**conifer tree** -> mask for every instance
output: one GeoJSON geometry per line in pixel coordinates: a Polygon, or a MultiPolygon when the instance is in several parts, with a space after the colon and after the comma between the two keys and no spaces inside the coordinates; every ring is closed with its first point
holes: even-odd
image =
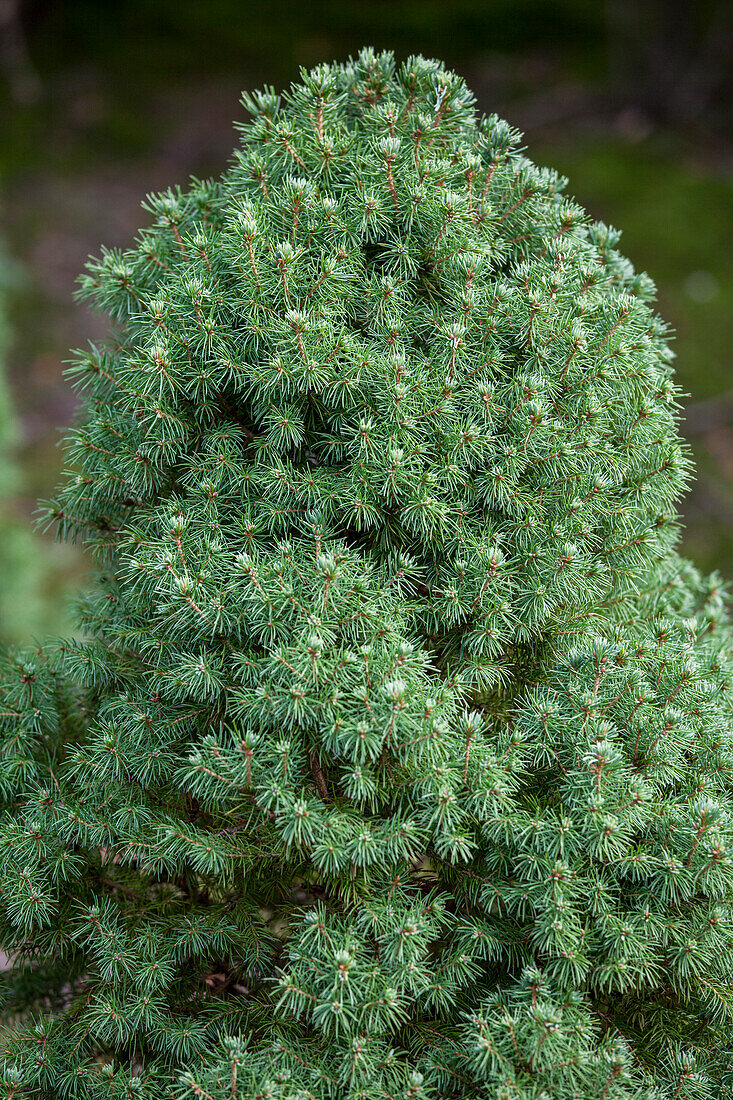
{"type": "Polygon", "coordinates": [[[7,656],[2,681],[0,940],[5,950],[2,1097],[169,1100],[707,1100],[732,1094],[733,935],[731,642],[720,580],[702,577],[676,554],[676,504],[688,476],[665,326],[651,310],[655,287],[616,251],[618,235],[564,196],[565,180],[525,158],[516,133],[497,117],[480,118],[464,82],[436,62],[364,51],[355,61],[312,69],[282,97],[269,90],[243,98],[252,117],[225,175],[148,198],[149,224],[132,248],[91,262],[80,292],[113,318],[109,343],[80,354],[73,370],[86,410],[69,437],[69,475],[47,517],[97,553],[99,573],[78,611],[83,638],[7,656]]]}

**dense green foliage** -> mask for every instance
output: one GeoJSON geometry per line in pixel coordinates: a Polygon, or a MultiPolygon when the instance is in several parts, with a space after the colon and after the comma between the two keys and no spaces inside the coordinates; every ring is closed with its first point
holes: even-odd
{"type": "Polygon", "coordinates": [[[313,70],[282,99],[270,91],[244,99],[254,117],[225,176],[149,198],[152,222],[132,249],[92,262],[81,290],[117,323],[107,345],[82,354],[72,373],[88,397],[85,418],[69,437],[70,475],[48,517],[98,553],[100,572],[78,615],[86,638],[6,660],[0,781],[7,812],[0,835],[0,940],[14,960],[6,975],[4,1097],[353,1099],[699,1100],[731,1094],[733,955],[730,775],[733,746],[730,643],[721,589],[677,557],[675,504],[687,477],[664,327],[649,307],[655,288],[616,251],[617,235],[563,196],[564,180],[524,158],[515,133],[498,118],[479,119],[464,83],[435,63],[413,58],[403,66],[366,51],[355,62],[313,70]]]}

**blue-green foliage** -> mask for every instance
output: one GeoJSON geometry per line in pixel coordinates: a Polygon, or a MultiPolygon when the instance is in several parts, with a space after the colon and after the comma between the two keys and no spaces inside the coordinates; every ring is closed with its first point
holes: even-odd
{"type": "Polygon", "coordinates": [[[269,91],[244,99],[254,117],[225,176],[148,199],[152,222],[132,249],[93,261],[81,290],[117,322],[109,343],[82,355],[72,372],[87,395],[87,418],[69,435],[70,476],[48,516],[99,554],[98,581],[78,610],[85,638],[6,660],[0,777],[7,813],[0,834],[0,938],[14,962],[6,977],[5,1097],[351,1100],[704,1100],[729,1095],[733,1005],[730,643],[721,588],[675,556],[676,502],[687,476],[664,326],[648,307],[654,287],[615,250],[617,235],[563,196],[563,180],[525,159],[505,122],[479,118],[464,83],[437,63],[364,53],[353,63],[316,68],[282,98],[269,91]]]}

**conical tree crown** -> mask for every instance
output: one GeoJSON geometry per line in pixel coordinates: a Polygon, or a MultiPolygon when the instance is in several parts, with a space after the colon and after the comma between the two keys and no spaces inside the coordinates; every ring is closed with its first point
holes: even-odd
{"type": "MultiPolygon", "coordinates": [[[[84,475],[65,492],[59,513],[67,525],[102,531],[120,551],[127,531],[144,516],[146,559],[177,552],[171,517],[203,531],[202,497],[218,517],[223,554],[247,551],[264,539],[336,538],[363,557],[393,562],[422,581],[424,623],[441,655],[459,659],[480,680],[482,666],[512,643],[530,641],[596,605],[617,578],[661,555],[684,468],[676,438],[665,327],[646,306],[654,286],[613,249],[618,236],[563,196],[564,180],[516,152],[518,135],[498,118],[480,119],[463,81],[437,64],[414,58],[397,69],[389,57],[366,54],[353,64],[317,68],[282,98],[270,91],[244,98],[255,120],[241,129],[242,145],[224,179],[149,198],[154,224],[127,254],[105,253],[83,283],[83,294],[124,322],[117,344],[82,361],[78,376],[93,386],[94,406],[72,452],[84,475]]],[[[177,597],[186,622],[199,614],[177,597]]],[[[173,576],[169,569],[160,587],[168,593],[173,576]]]]}
{"type": "Polygon", "coordinates": [[[131,250],[92,262],[81,291],[116,319],[110,343],[81,356],[73,372],[88,394],[86,417],[69,439],[73,472],[49,514],[100,553],[99,581],[80,610],[87,639],[7,661],[0,779],[9,812],[1,831],[0,936],[15,960],[5,979],[16,1030],[6,1046],[5,1096],[236,1100],[550,1100],[712,1100],[730,1089],[732,940],[730,644],[719,581],[702,579],[675,555],[675,502],[686,480],[664,326],[648,307],[654,287],[613,249],[618,236],[563,196],[563,179],[528,162],[502,120],[479,118],[463,82],[434,62],[364,52],[355,62],[313,69],[282,98],[269,91],[244,99],[253,116],[225,176],[148,199],[153,222],[131,250]]]}

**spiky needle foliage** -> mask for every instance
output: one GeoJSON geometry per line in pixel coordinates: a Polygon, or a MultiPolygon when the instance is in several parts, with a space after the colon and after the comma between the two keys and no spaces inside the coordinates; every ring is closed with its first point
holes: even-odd
{"type": "Polygon", "coordinates": [[[316,68],[281,98],[270,90],[244,99],[253,117],[225,176],[148,199],[152,222],[132,249],[92,262],[81,291],[117,322],[108,344],[80,356],[73,375],[87,396],[86,416],[69,437],[71,474],[49,516],[99,553],[99,576],[79,615],[86,639],[7,659],[3,710],[1,936],[13,964],[6,974],[4,1096],[237,1100],[494,1100],[697,1100],[731,1093],[731,661],[722,591],[675,556],[675,502],[686,480],[664,324],[650,310],[654,286],[614,249],[618,236],[563,195],[564,180],[524,158],[515,132],[497,117],[479,118],[463,81],[434,62],[364,52],[355,62],[316,68]]]}

